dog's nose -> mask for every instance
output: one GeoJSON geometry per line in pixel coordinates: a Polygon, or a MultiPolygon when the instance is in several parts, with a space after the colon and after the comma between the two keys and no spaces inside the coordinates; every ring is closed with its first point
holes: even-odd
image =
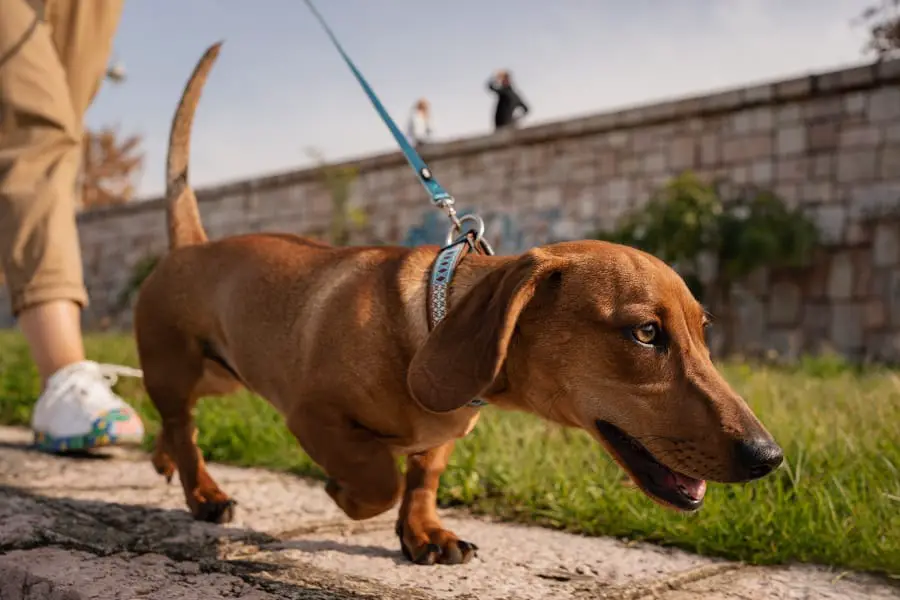
{"type": "Polygon", "coordinates": [[[736,463],[749,479],[758,479],[774,471],[783,462],[783,451],[780,446],[771,439],[759,438],[753,438],[738,441],[735,450],[736,463]]]}

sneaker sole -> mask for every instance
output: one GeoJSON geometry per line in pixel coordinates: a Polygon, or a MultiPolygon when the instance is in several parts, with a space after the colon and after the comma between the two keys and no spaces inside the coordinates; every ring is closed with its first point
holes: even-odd
{"type": "Polygon", "coordinates": [[[55,438],[43,432],[34,432],[34,445],[42,451],[56,454],[70,452],[86,451],[98,448],[119,445],[140,445],[142,438],[130,435],[116,435],[113,431],[116,422],[121,421],[118,417],[124,415],[116,410],[94,421],[91,432],[85,435],[62,438],[55,438]]]}

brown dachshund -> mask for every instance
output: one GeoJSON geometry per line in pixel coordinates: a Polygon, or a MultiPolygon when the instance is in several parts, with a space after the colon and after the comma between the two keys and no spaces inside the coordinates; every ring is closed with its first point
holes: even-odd
{"type": "Polygon", "coordinates": [[[203,55],[186,87],[173,121],[167,167],[168,227],[171,248],[142,286],[135,310],[135,328],[146,388],[163,421],[152,462],[169,479],[177,469],[189,508],[197,519],[224,523],[232,517],[233,503],[210,476],[197,445],[192,409],[201,396],[228,394],[245,386],[277,407],[304,450],[328,473],[327,492],[351,519],[367,519],[383,513],[400,502],[397,530],[405,556],[418,563],[463,563],[473,557],[476,547],[443,528],[436,512],[436,490],[456,440],[471,432],[480,414],[475,397],[502,409],[523,410],[553,422],[589,432],[648,496],[665,506],[692,512],[702,505],[707,481],[743,482],[766,476],[782,462],[782,450],[741,398],[713,367],[704,337],[708,317],[677,274],[655,257],[628,247],[590,240],[537,247],[519,256],[499,257],[470,253],[459,261],[441,307],[434,303],[432,275],[439,247],[334,247],[286,234],[257,234],[207,241],[187,175],[191,123],[197,102],[219,49],[216,44],[203,55]],[[397,456],[406,456],[406,475],[398,471],[397,456]]]}

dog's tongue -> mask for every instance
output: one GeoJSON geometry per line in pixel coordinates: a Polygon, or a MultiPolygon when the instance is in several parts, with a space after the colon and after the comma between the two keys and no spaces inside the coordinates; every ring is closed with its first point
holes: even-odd
{"type": "Polygon", "coordinates": [[[674,483],[681,491],[694,500],[699,500],[703,498],[705,494],[707,485],[705,481],[696,479],[676,473],[672,473],[674,479],[674,483]]]}

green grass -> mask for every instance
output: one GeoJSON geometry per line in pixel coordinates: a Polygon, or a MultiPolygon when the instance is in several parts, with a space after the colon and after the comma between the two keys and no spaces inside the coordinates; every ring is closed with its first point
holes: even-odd
{"type": "MultiPolygon", "coordinates": [[[[488,407],[476,430],[459,444],[442,482],[441,503],[468,506],[477,511],[592,535],[610,535],[680,547],[693,551],[761,564],[800,561],[900,574],[900,375],[887,369],[849,367],[837,359],[808,359],[795,369],[727,364],[723,366],[729,380],[741,392],[786,449],[786,465],[767,479],[747,485],[711,485],[705,506],[698,514],[684,515],[658,507],[639,492],[622,485],[622,473],[586,434],[552,427],[528,415],[500,412],[488,407]]],[[[202,402],[198,409],[199,442],[209,459],[244,465],[257,465],[315,477],[322,475],[288,433],[279,416],[263,401],[246,393],[202,402]]],[[[0,423],[26,424],[39,387],[24,344],[16,334],[0,332],[0,423]]],[[[122,336],[91,336],[88,341],[89,357],[101,361],[137,365],[132,339],[122,336]]],[[[159,419],[137,381],[125,380],[117,388],[144,416],[153,435],[159,419]]]]}

